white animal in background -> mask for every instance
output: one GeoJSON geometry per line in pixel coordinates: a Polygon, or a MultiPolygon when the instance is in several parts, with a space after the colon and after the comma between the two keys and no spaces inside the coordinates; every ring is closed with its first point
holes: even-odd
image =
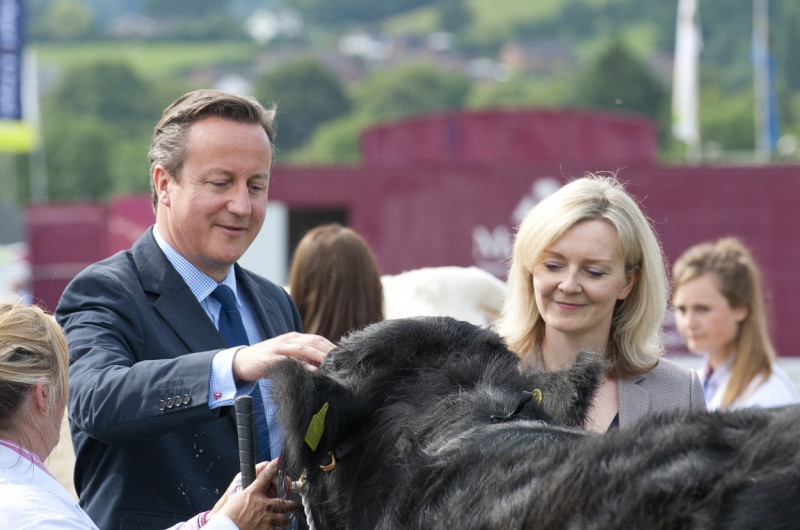
{"type": "Polygon", "coordinates": [[[394,319],[415,316],[448,316],[478,325],[488,326],[499,316],[504,300],[506,287],[504,282],[488,272],[476,267],[443,266],[422,268],[406,271],[396,275],[382,275],[384,302],[384,314],[386,319],[394,319]]]}

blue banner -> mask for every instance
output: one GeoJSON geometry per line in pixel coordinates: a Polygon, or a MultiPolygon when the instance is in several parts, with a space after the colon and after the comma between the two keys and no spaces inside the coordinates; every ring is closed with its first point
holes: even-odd
{"type": "Polygon", "coordinates": [[[22,54],[24,43],[24,32],[22,0],[0,0],[0,119],[11,120],[22,120],[21,90],[22,54]]]}
{"type": "Polygon", "coordinates": [[[762,138],[762,145],[767,146],[770,152],[776,151],[780,132],[778,105],[776,82],[776,60],[774,52],[771,47],[768,51],[767,64],[767,72],[766,101],[763,103],[764,107],[762,111],[765,117],[761,132],[762,138]]]}
{"type": "Polygon", "coordinates": [[[770,11],[769,0],[754,0],[752,48],[752,56],[754,73],[755,118],[756,124],[756,149],[763,154],[772,154],[776,148],[780,132],[776,86],[776,65],[770,30],[770,11]]]}

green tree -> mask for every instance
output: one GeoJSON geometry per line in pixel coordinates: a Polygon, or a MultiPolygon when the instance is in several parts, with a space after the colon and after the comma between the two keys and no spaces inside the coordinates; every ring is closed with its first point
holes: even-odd
{"type": "MultiPolygon", "coordinates": [[[[793,136],[795,142],[800,141],[800,120],[795,119],[785,124],[784,128],[782,126],[784,134],[793,136]]],[[[796,92],[789,98],[788,107],[788,112],[789,116],[797,117],[800,116],[800,92],[796,92]]],[[[800,150],[796,144],[793,151],[787,154],[794,159],[800,159],[800,150]]]]}
{"type": "Polygon", "coordinates": [[[115,135],[112,127],[96,117],[57,112],[51,117],[55,119],[45,122],[43,129],[43,139],[46,146],[48,185],[50,199],[95,199],[108,197],[112,189],[111,172],[113,139],[115,135]],[[65,123],[65,127],[57,126],[58,122],[65,123]]]}
{"type": "Polygon", "coordinates": [[[305,145],[283,161],[288,163],[315,164],[357,164],[361,158],[360,140],[362,132],[374,121],[362,114],[350,114],[319,126],[305,145]]]}
{"type": "Polygon", "coordinates": [[[800,5],[794,2],[782,2],[781,6],[780,15],[777,20],[782,22],[773,21],[773,46],[778,64],[779,79],[790,94],[800,89],[800,64],[794,54],[800,47],[800,34],[797,30],[800,25],[800,5]]]}
{"type": "Polygon", "coordinates": [[[578,73],[571,92],[571,103],[576,105],[609,110],[631,111],[644,114],[658,119],[666,104],[667,88],[651,72],[643,61],[631,53],[620,39],[614,39],[587,68],[578,73]]]}
{"type": "Polygon", "coordinates": [[[715,86],[707,86],[702,90],[701,99],[700,124],[702,143],[707,146],[712,144],[716,146],[722,151],[753,151],[755,144],[754,99],[751,91],[745,90],[735,94],[723,90],[719,84],[715,86]]]}
{"type": "Polygon", "coordinates": [[[505,82],[474,87],[471,92],[468,106],[477,108],[486,107],[519,107],[523,106],[552,107],[562,105],[568,88],[568,81],[558,76],[551,75],[544,77],[530,74],[518,73],[505,82]]]}
{"type": "Polygon", "coordinates": [[[118,62],[98,62],[77,67],[66,72],[54,91],[42,101],[43,135],[50,194],[55,198],[93,198],[106,197],[115,192],[146,190],[148,185],[146,160],[145,156],[153,123],[157,120],[160,108],[156,105],[149,85],[143,82],[127,64],[118,62]]]}
{"type": "Polygon", "coordinates": [[[381,119],[405,116],[444,109],[463,107],[472,88],[469,80],[464,74],[445,71],[435,65],[417,64],[376,73],[367,78],[358,90],[357,102],[359,111],[374,119],[381,119]]]}
{"type": "Polygon", "coordinates": [[[101,61],[78,66],[66,72],[48,102],[66,111],[81,115],[92,115],[116,124],[128,130],[134,129],[139,132],[144,128],[149,128],[158,114],[150,93],[150,87],[134,71],[127,63],[120,61],[101,61]]]}
{"type": "Polygon", "coordinates": [[[255,90],[257,98],[266,102],[272,101],[277,105],[278,115],[278,132],[275,145],[282,150],[290,151],[299,147],[308,139],[319,125],[348,113],[352,107],[342,82],[335,75],[313,60],[302,60],[283,65],[266,74],[256,81],[255,90]]]}

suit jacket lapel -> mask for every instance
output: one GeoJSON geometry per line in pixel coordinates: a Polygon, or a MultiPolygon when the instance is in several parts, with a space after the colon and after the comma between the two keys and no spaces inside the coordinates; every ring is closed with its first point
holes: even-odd
{"type": "Polygon", "coordinates": [[[273,301],[252,278],[251,275],[237,264],[234,264],[237,279],[237,283],[246,290],[256,316],[265,334],[265,339],[274,337],[283,332],[274,326],[278,319],[278,314],[273,301]]]}
{"type": "Polygon", "coordinates": [[[648,390],[640,384],[646,379],[646,374],[632,377],[618,379],[619,421],[620,429],[628,426],[647,413],[650,408],[650,398],[648,390]]]}
{"type": "MultiPolygon", "coordinates": [[[[206,351],[217,348],[225,348],[225,343],[215,327],[202,308],[183,279],[173,267],[156,243],[151,228],[137,241],[132,250],[133,257],[144,291],[152,297],[153,308],[184,342],[190,352],[206,351]]],[[[184,352],[175,351],[176,356],[184,352]]]]}

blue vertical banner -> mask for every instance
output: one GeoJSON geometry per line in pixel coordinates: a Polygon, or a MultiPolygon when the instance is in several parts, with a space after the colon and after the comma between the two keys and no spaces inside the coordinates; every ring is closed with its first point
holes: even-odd
{"type": "Polygon", "coordinates": [[[24,121],[26,117],[23,108],[24,87],[23,76],[23,53],[25,45],[23,0],[0,0],[0,152],[22,153],[31,151],[36,148],[37,138],[36,131],[24,121]]]}
{"type": "Polygon", "coordinates": [[[767,97],[766,110],[767,122],[764,127],[765,143],[769,148],[770,152],[776,151],[780,133],[777,91],[776,82],[776,59],[774,51],[770,43],[768,50],[767,64],[768,70],[768,76],[767,97]]]}
{"type": "Polygon", "coordinates": [[[756,137],[756,149],[763,155],[770,155],[776,150],[779,134],[779,122],[776,83],[776,63],[770,31],[770,13],[769,0],[754,0],[752,50],[754,78],[756,137]]]}
{"type": "Polygon", "coordinates": [[[0,119],[7,120],[22,120],[21,86],[22,72],[22,53],[24,45],[24,32],[22,0],[0,0],[0,119]]]}

